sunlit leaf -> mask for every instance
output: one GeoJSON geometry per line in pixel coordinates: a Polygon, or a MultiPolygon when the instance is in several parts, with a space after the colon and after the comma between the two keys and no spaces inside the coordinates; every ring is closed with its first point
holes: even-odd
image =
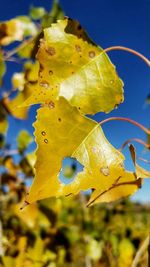
{"type": "Polygon", "coordinates": [[[19,89],[21,92],[24,88],[25,82],[25,77],[24,73],[14,73],[12,77],[12,84],[14,89],[19,89]]]}
{"type": "Polygon", "coordinates": [[[118,261],[119,267],[128,267],[132,265],[133,256],[135,251],[134,247],[130,240],[129,240],[125,238],[122,240],[121,241],[119,245],[119,257],[118,261]]]}
{"type": "Polygon", "coordinates": [[[37,121],[34,126],[36,130],[35,132],[36,140],[38,144],[38,149],[36,153],[37,159],[35,167],[36,173],[36,177],[32,186],[28,199],[29,202],[33,202],[33,201],[51,196],[55,196],[60,189],[60,181],[56,178],[61,168],[62,160],[64,157],[71,156],[73,152],[80,144],[84,140],[87,135],[93,128],[97,123],[85,117],[81,116],[79,112],[74,108],[69,105],[65,99],[61,98],[59,102],[50,102],[48,106],[43,107],[38,110],[37,121]]]}
{"type": "Polygon", "coordinates": [[[123,101],[123,88],[122,90],[123,83],[118,77],[115,68],[110,61],[108,57],[101,48],[85,41],[81,38],[79,38],[74,34],[68,33],[64,30],[68,27],[69,19],[61,20],[51,26],[51,27],[44,30],[44,38],[41,42],[40,48],[37,55],[40,65],[38,84],[35,85],[33,95],[22,105],[31,105],[37,103],[44,103],[52,99],[56,99],[60,96],[62,96],[70,102],[72,106],[79,108],[82,113],[87,114],[87,113],[92,114],[96,113],[100,111],[109,112],[123,101]]]}
{"type": "MultiPolygon", "coordinates": [[[[96,189],[98,193],[95,198],[97,199],[98,194],[108,190],[114,185],[120,189],[115,191],[116,195],[109,196],[109,201],[113,201],[123,196],[129,195],[138,189],[138,185],[136,177],[134,174],[125,171],[123,165],[124,158],[122,154],[109,143],[105,137],[101,128],[97,123],[81,115],[77,109],[70,106],[65,99],[61,98],[58,102],[49,103],[49,106],[46,106],[39,109],[35,125],[35,135],[38,148],[36,153],[37,159],[35,166],[35,178],[29,194],[27,197],[27,202],[31,202],[52,196],[68,195],[73,194],[78,194],[81,190],[96,189]],[[84,167],[83,172],[79,172],[71,184],[66,185],[60,182],[58,178],[63,158],[69,156],[77,159],[84,167]],[[119,185],[131,183],[135,186],[126,187],[126,191],[119,185]]],[[[93,194],[90,201],[94,202],[93,194]]]]}
{"type": "Polygon", "coordinates": [[[8,45],[13,42],[16,41],[22,41],[24,37],[29,36],[34,36],[37,32],[36,26],[35,25],[28,17],[24,16],[21,16],[1,23],[0,26],[0,45],[8,45]]]}
{"type": "Polygon", "coordinates": [[[34,228],[36,224],[38,215],[38,212],[39,214],[37,206],[34,204],[29,205],[26,209],[22,210],[20,210],[20,205],[19,203],[13,206],[14,215],[15,214],[30,228],[34,228]]]}
{"type": "Polygon", "coordinates": [[[87,254],[91,259],[96,260],[98,260],[102,257],[102,253],[103,243],[101,242],[96,241],[98,240],[92,239],[90,240],[89,241],[86,247],[87,254]]]}
{"type": "Polygon", "coordinates": [[[12,84],[14,88],[14,89],[18,89],[20,90],[17,95],[13,98],[11,99],[9,98],[5,99],[5,105],[11,115],[19,119],[26,119],[27,117],[29,108],[28,107],[24,107],[18,108],[22,102],[23,102],[32,94],[33,90],[32,86],[35,85],[36,85],[39,68],[39,64],[40,63],[36,62],[34,64],[29,61],[24,65],[24,72],[18,73],[13,76],[12,80],[12,84]]]}

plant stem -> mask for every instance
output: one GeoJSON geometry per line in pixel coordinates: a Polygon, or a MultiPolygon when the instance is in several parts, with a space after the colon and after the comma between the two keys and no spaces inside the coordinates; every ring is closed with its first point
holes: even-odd
{"type": "Polygon", "coordinates": [[[104,48],[104,52],[108,52],[114,50],[120,50],[128,52],[133,54],[140,58],[150,67],[150,60],[147,59],[149,58],[147,58],[142,54],[138,52],[135,50],[122,46],[111,46],[113,47],[109,47],[105,49],[104,48]]]}
{"type": "Polygon", "coordinates": [[[127,140],[123,143],[123,144],[119,150],[123,150],[124,147],[129,143],[133,141],[137,142],[141,144],[148,149],[150,149],[150,145],[149,145],[145,142],[142,140],[138,138],[132,138],[127,140]]]}
{"type": "Polygon", "coordinates": [[[148,164],[150,164],[150,160],[149,162],[148,160],[141,157],[138,157],[138,159],[148,164]]]}
{"type": "Polygon", "coordinates": [[[141,124],[129,118],[119,117],[112,117],[108,118],[98,123],[101,125],[105,123],[113,120],[126,121],[138,127],[142,130],[147,134],[150,135],[150,130],[149,129],[145,127],[141,124]]]}
{"type": "Polygon", "coordinates": [[[3,59],[6,60],[7,60],[15,54],[20,50],[24,48],[24,47],[28,45],[34,40],[35,36],[33,37],[32,37],[28,39],[23,42],[18,46],[13,49],[6,54],[3,59]]]}
{"type": "Polygon", "coordinates": [[[146,250],[147,250],[149,243],[149,235],[145,240],[142,245],[137,252],[134,259],[131,267],[137,267],[139,262],[141,259],[141,258],[146,250]]]}
{"type": "Polygon", "coordinates": [[[93,204],[96,200],[109,191],[115,188],[120,186],[131,185],[136,185],[139,189],[141,186],[141,178],[138,179],[134,181],[124,182],[122,182],[118,183],[119,179],[120,181],[121,176],[120,175],[116,181],[116,183],[111,186],[111,187],[106,190],[102,192],[97,196],[90,202],[88,202],[87,207],[91,206],[91,204],[93,204]]]}

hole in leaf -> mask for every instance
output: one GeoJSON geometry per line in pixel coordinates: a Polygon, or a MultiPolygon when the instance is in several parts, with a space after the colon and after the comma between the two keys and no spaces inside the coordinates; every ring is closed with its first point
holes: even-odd
{"type": "Polygon", "coordinates": [[[75,158],[67,157],[65,157],[62,162],[62,167],[59,175],[59,179],[62,183],[66,184],[70,184],[75,178],[78,172],[81,172],[83,169],[83,165],[78,162],[75,158]]]}

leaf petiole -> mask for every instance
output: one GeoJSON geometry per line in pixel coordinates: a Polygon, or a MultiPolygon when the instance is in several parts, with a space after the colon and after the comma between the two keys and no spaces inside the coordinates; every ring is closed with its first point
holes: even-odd
{"type": "Polygon", "coordinates": [[[111,46],[113,47],[109,47],[103,50],[106,54],[107,52],[115,50],[120,50],[128,52],[133,54],[140,58],[150,67],[150,60],[147,59],[149,58],[147,58],[142,54],[138,52],[135,50],[131,49],[127,47],[121,46],[111,46]]]}
{"type": "Polygon", "coordinates": [[[150,135],[150,130],[141,124],[129,118],[119,117],[112,117],[108,118],[98,123],[101,125],[105,123],[113,120],[126,121],[138,127],[142,130],[147,134],[150,135]]]}

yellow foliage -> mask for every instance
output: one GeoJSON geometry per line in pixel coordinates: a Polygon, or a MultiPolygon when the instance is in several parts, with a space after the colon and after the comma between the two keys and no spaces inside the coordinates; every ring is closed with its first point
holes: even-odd
{"type": "Polygon", "coordinates": [[[78,194],[80,190],[96,189],[92,195],[90,202],[101,201],[99,195],[103,195],[102,200],[107,201],[104,197],[105,190],[108,196],[108,201],[113,201],[123,196],[127,196],[135,192],[138,188],[138,184],[134,174],[125,171],[123,166],[124,156],[108,142],[104,135],[102,130],[98,123],[80,114],[78,110],[70,105],[64,98],[60,98],[60,101],[50,102],[48,106],[44,106],[38,110],[37,120],[35,124],[35,135],[38,148],[36,153],[37,159],[35,166],[35,178],[29,194],[26,200],[30,203],[34,201],[52,196],[68,195],[73,194],[78,194]],[[72,183],[67,185],[60,182],[58,178],[63,158],[68,156],[75,158],[84,166],[84,170],[77,175],[72,183]],[[130,186],[127,184],[131,182],[130,186]],[[107,192],[111,189],[111,192],[107,192]],[[117,185],[118,187],[114,190],[117,185]]]}
{"type": "Polygon", "coordinates": [[[68,33],[64,30],[68,27],[69,19],[65,20],[61,20],[51,26],[52,27],[44,29],[44,38],[41,42],[40,47],[38,51],[37,58],[40,64],[40,68],[38,82],[35,86],[32,96],[21,106],[32,105],[38,103],[44,103],[53,99],[58,99],[58,97],[62,96],[68,100],[73,105],[80,109],[81,112],[85,114],[94,114],[100,111],[109,112],[115,107],[123,101],[123,82],[119,79],[114,67],[105,52],[101,48],[86,41],[73,34],[68,33]]]}

